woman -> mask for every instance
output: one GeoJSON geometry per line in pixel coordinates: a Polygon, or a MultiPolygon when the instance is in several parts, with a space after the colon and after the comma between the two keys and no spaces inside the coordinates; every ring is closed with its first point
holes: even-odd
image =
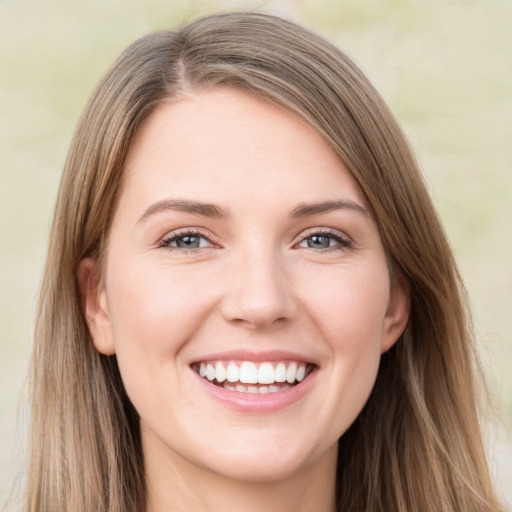
{"type": "Polygon", "coordinates": [[[154,33],[134,43],[116,62],[98,86],[78,126],[62,178],[41,296],[33,363],[32,448],[27,510],[142,510],[252,510],[379,511],[501,511],[489,479],[478,420],[473,348],[462,288],[453,258],[407,143],[382,99],[355,65],[344,54],[319,37],[287,21],[260,13],[213,15],[177,31],[154,33]]]}

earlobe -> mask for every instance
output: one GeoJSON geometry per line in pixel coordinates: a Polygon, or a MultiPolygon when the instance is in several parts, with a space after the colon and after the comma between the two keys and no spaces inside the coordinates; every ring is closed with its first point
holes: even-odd
{"type": "Polygon", "coordinates": [[[101,281],[97,267],[97,260],[90,258],[85,258],[80,263],[78,269],[78,280],[81,298],[81,305],[95,348],[101,353],[105,355],[113,355],[115,351],[111,324],[106,297],[106,293],[101,281]]]}
{"type": "Polygon", "coordinates": [[[381,349],[381,354],[390,349],[403,333],[407,325],[410,312],[410,295],[409,286],[403,278],[399,277],[395,279],[391,290],[390,297],[383,328],[383,333],[381,349]]]}

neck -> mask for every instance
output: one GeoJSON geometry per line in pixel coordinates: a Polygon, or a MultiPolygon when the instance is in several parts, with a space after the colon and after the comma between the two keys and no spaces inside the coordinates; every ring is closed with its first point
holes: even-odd
{"type": "Polygon", "coordinates": [[[311,512],[335,512],[335,490],[336,456],[335,450],[290,475],[270,481],[248,481],[229,478],[204,468],[198,467],[174,453],[163,450],[157,455],[153,452],[150,457],[145,457],[145,465],[148,493],[147,512],[166,512],[170,510],[188,512],[238,512],[242,510],[246,512],[311,512]]]}

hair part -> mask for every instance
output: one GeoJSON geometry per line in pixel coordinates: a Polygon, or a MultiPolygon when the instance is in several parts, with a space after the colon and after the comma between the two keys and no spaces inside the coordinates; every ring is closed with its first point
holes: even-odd
{"type": "Polygon", "coordinates": [[[477,413],[478,395],[475,382],[475,355],[463,288],[449,247],[408,144],[387,106],[365,76],[345,54],[317,35],[281,18],[255,13],[229,13],[198,20],[178,31],[161,31],[139,39],[125,51],[100,82],[79,122],[63,173],[50,240],[49,252],[41,290],[32,367],[32,438],[27,510],[120,511],[144,510],[146,500],[143,462],[137,414],[124,391],[115,356],[106,357],[94,349],[81,308],[77,274],[78,263],[85,257],[103,258],[111,220],[122,185],[124,162],[139,127],[160,104],[209,88],[230,87],[291,110],[312,125],[334,149],[359,184],[371,207],[393,271],[407,282],[411,297],[411,314],[406,332],[393,348],[383,355],[375,387],[361,414],[339,441],[337,489],[339,512],[438,510],[501,511],[489,479],[477,413]]]}

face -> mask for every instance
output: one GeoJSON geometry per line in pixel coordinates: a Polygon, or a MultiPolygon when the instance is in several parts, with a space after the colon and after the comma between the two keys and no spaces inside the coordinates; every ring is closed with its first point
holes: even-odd
{"type": "Polygon", "coordinates": [[[381,353],[394,343],[405,327],[408,311],[407,292],[391,282],[385,253],[373,217],[358,185],[338,157],[314,129],[292,113],[232,90],[216,90],[192,94],[177,102],[161,105],[140,129],[127,160],[124,181],[107,246],[105,270],[99,282],[93,278],[94,260],[82,261],[79,278],[84,291],[86,315],[96,348],[104,354],[116,354],[126,390],[140,417],[145,460],[156,458],[237,479],[265,481],[284,478],[306,468],[334,468],[338,440],[363,408],[375,381],[381,353]]]}

